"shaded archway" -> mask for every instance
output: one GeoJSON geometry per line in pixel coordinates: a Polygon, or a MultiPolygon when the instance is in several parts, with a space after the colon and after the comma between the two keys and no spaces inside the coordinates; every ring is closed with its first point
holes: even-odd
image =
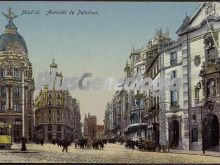
{"type": "Polygon", "coordinates": [[[172,120],[170,124],[169,135],[169,145],[170,147],[175,149],[176,148],[178,147],[179,143],[179,121],[177,120],[172,120]]]}
{"type": "Polygon", "coordinates": [[[28,125],[29,129],[28,127],[29,131],[29,140],[32,141],[32,129],[31,120],[29,120],[29,127],[28,125]]]}
{"type": "Polygon", "coordinates": [[[210,113],[206,115],[203,120],[203,141],[204,149],[215,149],[216,146],[219,146],[219,124],[218,117],[214,114],[210,113]]]}

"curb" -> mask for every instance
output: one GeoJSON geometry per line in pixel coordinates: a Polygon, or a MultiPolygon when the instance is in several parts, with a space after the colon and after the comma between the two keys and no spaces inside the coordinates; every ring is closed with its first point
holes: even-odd
{"type": "Polygon", "coordinates": [[[7,153],[39,153],[36,151],[21,151],[17,150],[19,151],[11,151],[7,153]]]}
{"type": "Polygon", "coordinates": [[[195,153],[187,153],[173,152],[168,152],[166,153],[179,154],[192,155],[196,155],[205,156],[218,157],[220,157],[220,155],[204,154],[201,154],[197,153],[199,154],[195,153]]]}

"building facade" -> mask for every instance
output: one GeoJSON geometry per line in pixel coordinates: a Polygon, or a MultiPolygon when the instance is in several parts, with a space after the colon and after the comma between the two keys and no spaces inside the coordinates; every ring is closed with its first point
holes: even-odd
{"type": "Polygon", "coordinates": [[[159,143],[160,131],[160,106],[162,102],[161,100],[161,96],[158,92],[160,84],[161,70],[161,64],[160,51],[164,49],[166,47],[172,44],[172,42],[173,42],[169,36],[169,32],[167,31],[166,33],[162,31],[162,29],[158,30],[160,31],[157,30],[155,35],[153,39],[149,41],[144,51],[145,55],[146,66],[145,71],[145,78],[151,78],[152,82],[152,88],[151,88],[144,92],[144,121],[146,122],[147,126],[147,133],[145,139],[149,140],[150,141],[155,141],[158,145],[159,143]]]}
{"type": "Polygon", "coordinates": [[[219,16],[220,12],[220,2],[207,2],[201,4],[191,17],[185,19],[185,23],[178,29],[177,33],[180,39],[181,44],[183,45],[182,48],[183,57],[185,57],[185,65],[187,65],[188,71],[187,77],[188,87],[188,101],[189,99],[188,106],[189,111],[188,118],[189,122],[188,124],[189,132],[188,130],[189,144],[189,149],[193,149],[197,150],[202,148],[202,142],[205,149],[212,150],[219,150],[219,122],[220,116],[219,101],[219,52],[220,20],[219,16]]]}
{"type": "Polygon", "coordinates": [[[129,138],[130,139],[137,140],[142,137],[145,137],[146,131],[146,123],[143,122],[144,101],[144,98],[143,91],[138,85],[138,81],[142,81],[144,76],[145,66],[145,54],[144,54],[142,49],[135,49],[133,48],[129,57],[129,61],[124,69],[126,79],[130,79],[135,81],[134,82],[131,86],[133,85],[134,89],[132,90],[127,91],[126,88],[127,85],[130,86],[126,83],[124,89],[127,93],[127,98],[125,98],[128,105],[127,104],[128,111],[127,109],[128,116],[124,117],[128,119],[126,123],[127,125],[124,129],[124,133],[127,137],[125,139],[129,138]]]}
{"type": "Polygon", "coordinates": [[[97,125],[97,139],[103,139],[104,137],[104,125],[97,125]]]}
{"type": "Polygon", "coordinates": [[[83,132],[83,136],[85,139],[89,139],[92,140],[97,138],[97,120],[96,116],[90,115],[90,113],[88,113],[88,117],[85,113],[84,123],[83,132]]]}
{"type": "Polygon", "coordinates": [[[8,19],[8,23],[5,27],[5,31],[1,34],[0,39],[0,89],[0,122],[8,123],[12,125],[12,140],[15,142],[20,141],[23,136],[32,140],[33,136],[33,118],[33,94],[35,89],[34,84],[34,80],[32,74],[32,65],[28,57],[28,52],[25,40],[23,38],[19,33],[13,21],[17,17],[9,7],[8,13],[3,15],[8,19]],[[22,118],[22,110],[24,113],[24,118],[22,118]],[[22,125],[24,125],[24,128],[22,132],[22,125]]]}
{"type": "Polygon", "coordinates": [[[191,17],[187,16],[180,27],[177,31],[178,39],[175,43],[162,50],[160,55],[163,69],[161,77],[165,77],[165,84],[169,83],[171,79],[178,78],[182,81],[178,82],[179,86],[176,90],[172,91],[167,88],[164,95],[163,100],[165,100],[165,104],[164,108],[166,115],[166,129],[165,138],[169,147],[179,149],[202,150],[202,147],[207,150],[215,150],[219,151],[219,107],[218,109],[219,101],[219,86],[218,81],[219,73],[218,69],[219,47],[218,41],[220,28],[220,24],[219,13],[220,3],[216,2],[206,2],[200,4],[200,5],[191,17]]]}
{"type": "MultiPolygon", "coordinates": [[[[59,90],[54,88],[50,90],[48,84],[43,86],[43,88],[40,92],[35,99],[35,134],[36,140],[44,139],[46,143],[60,138],[63,139],[66,137],[72,140],[77,139],[82,137],[81,129],[81,125],[80,120],[81,120],[80,109],[79,101],[72,97],[68,91],[69,90],[59,90]]],[[[50,65],[50,74],[54,71],[56,72],[56,76],[62,78],[62,73],[58,73],[57,70],[58,65],[53,61],[50,65]]],[[[61,83],[63,82],[58,82],[61,83]]]]}
{"type": "MultiPolygon", "coordinates": [[[[220,2],[202,2],[191,16],[186,16],[177,32],[177,41],[172,41],[167,33],[163,33],[162,30],[158,31],[153,39],[143,48],[139,50],[133,50],[130,56],[130,61],[126,65],[124,70],[127,78],[131,77],[134,78],[136,74],[143,70],[138,77],[151,78],[153,84],[152,89],[145,91],[138,90],[128,91],[128,97],[127,101],[129,106],[125,109],[122,118],[127,119],[130,115],[130,121],[126,123],[127,127],[123,131],[128,132],[132,124],[139,123],[146,129],[146,132],[133,130],[134,134],[126,134],[125,138],[136,139],[141,137],[147,140],[158,142],[161,146],[165,146],[173,149],[200,150],[203,148],[207,150],[219,150],[219,121],[220,117],[219,100],[220,91],[219,86],[219,61],[220,13],[220,2]],[[139,98],[143,98],[143,107],[134,108],[134,105],[141,105],[142,101],[136,99],[137,93],[139,98]],[[138,68],[142,65],[142,69],[138,68]]],[[[139,126],[137,130],[142,129],[139,126]]]]}

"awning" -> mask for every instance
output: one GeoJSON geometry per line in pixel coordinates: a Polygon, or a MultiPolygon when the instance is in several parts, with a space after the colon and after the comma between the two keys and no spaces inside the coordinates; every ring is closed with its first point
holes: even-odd
{"type": "Polygon", "coordinates": [[[129,128],[143,126],[147,126],[147,123],[134,123],[136,124],[132,124],[125,128],[124,131],[125,132],[127,132],[129,128]]]}

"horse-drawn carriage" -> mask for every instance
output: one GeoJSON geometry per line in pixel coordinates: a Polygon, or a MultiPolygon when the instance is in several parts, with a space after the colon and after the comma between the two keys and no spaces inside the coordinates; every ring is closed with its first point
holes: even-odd
{"type": "Polygon", "coordinates": [[[140,140],[138,140],[138,146],[139,150],[155,151],[157,150],[155,149],[159,146],[158,145],[156,141],[154,141],[140,140]]]}

